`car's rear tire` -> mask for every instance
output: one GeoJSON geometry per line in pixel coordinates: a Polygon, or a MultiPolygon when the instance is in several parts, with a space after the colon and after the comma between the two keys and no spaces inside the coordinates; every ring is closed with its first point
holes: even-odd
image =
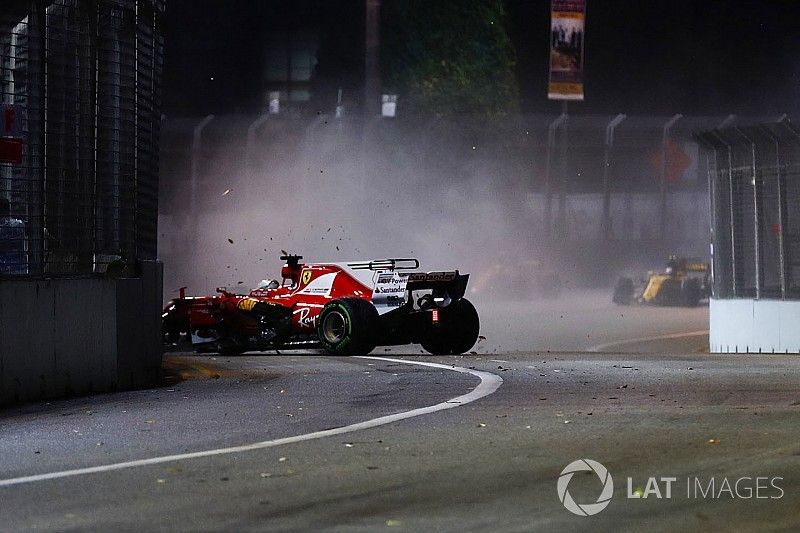
{"type": "Polygon", "coordinates": [[[426,339],[422,341],[422,347],[431,354],[438,355],[455,355],[462,354],[468,351],[474,346],[478,339],[480,327],[480,322],[478,314],[474,306],[469,300],[463,298],[440,310],[440,322],[432,327],[426,339]]]}
{"type": "Polygon", "coordinates": [[[695,307],[698,305],[701,298],[702,290],[699,280],[693,279],[686,279],[681,282],[681,288],[680,288],[682,304],[688,307],[695,307]]]}
{"type": "Polygon", "coordinates": [[[378,316],[377,310],[370,302],[359,298],[344,298],[328,302],[320,314],[318,326],[318,335],[322,348],[331,355],[366,355],[374,349],[378,316]]]}
{"type": "Polygon", "coordinates": [[[615,286],[612,298],[613,303],[620,305],[630,305],[633,301],[635,288],[634,287],[634,283],[632,279],[628,277],[620,277],[615,286]]]}

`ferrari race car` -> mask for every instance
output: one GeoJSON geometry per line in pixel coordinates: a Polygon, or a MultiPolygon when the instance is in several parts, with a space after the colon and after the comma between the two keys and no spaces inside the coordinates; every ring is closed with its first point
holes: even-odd
{"type": "Polygon", "coordinates": [[[667,261],[667,265],[663,273],[650,272],[646,279],[642,279],[638,284],[631,277],[622,277],[616,282],[612,299],[614,303],[621,305],[629,305],[635,303],[668,306],[679,306],[692,307],[697,306],[699,302],[709,296],[709,278],[710,270],[709,263],[690,260],[673,256],[667,261]]]}
{"type": "Polygon", "coordinates": [[[188,342],[199,353],[239,354],[248,351],[299,348],[321,348],[331,355],[365,355],[378,346],[420,343],[429,353],[441,355],[466,353],[476,342],[479,334],[479,317],[474,307],[464,296],[469,276],[455,271],[420,272],[417,259],[393,259],[340,263],[301,263],[302,256],[286,255],[280,258],[286,262],[281,271],[283,282],[265,280],[246,295],[235,294],[219,287],[215,296],[188,297],[182,288],[180,297],[169,301],[162,315],[164,340],[168,349],[188,342]]]}

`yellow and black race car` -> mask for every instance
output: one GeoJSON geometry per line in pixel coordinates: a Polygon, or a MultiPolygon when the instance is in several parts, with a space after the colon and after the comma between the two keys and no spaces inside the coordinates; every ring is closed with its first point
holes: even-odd
{"type": "Polygon", "coordinates": [[[673,256],[668,259],[666,268],[663,273],[649,272],[647,278],[637,283],[630,277],[621,277],[616,283],[612,299],[614,303],[621,305],[643,304],[692,307],[697,306],[699,302],[709,296],[709,280],[710,270],[708,262],[694,261],[680,257],[673,256]]]}

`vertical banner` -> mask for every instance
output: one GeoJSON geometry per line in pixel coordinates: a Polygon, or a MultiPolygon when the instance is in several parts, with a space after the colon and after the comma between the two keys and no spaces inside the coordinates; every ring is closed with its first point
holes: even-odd
{"type": "Polygon", "coordinates": [[[552,100],[584,100],[584,39],[586,4],[586,0],[551,0],[551,29],[548,98],[552,100]]]}

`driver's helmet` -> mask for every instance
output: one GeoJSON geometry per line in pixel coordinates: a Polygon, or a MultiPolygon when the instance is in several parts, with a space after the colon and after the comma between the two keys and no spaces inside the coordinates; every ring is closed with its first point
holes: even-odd
{"type": "Polygon", "coordinates": [[[674,270],[672,266],[668,266],[667,268],[666,266],[665,273],[668,275],[672,275],[674,271],[674,270]]]}
{"type": "Polygon", "coordinates": [[[280,287],[280,283],[274,279],[264,279],[258,284],[257,289],[262,290],[267,290],[276,289],[280,287]]]}

